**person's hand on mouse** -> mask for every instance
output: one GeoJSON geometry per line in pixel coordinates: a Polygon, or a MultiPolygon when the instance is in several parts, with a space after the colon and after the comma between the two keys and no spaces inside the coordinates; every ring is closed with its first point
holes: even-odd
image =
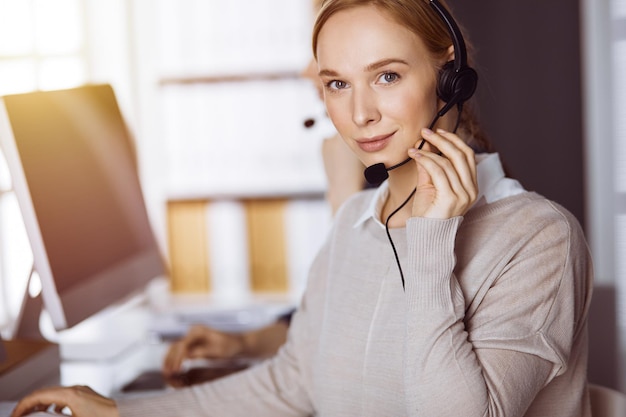
{"type": "Polygon", "coordinates": [[[182,365],[185,359],[206,358],[226,359],[234,357],[241,354],[245,348],[243,335],[239,334],[224,333],[201,325],[194,325],[184,337],[171,345],[165,357],[163,365],[163,372],[165,376],[171,376],[181,371],[182,365]]]}

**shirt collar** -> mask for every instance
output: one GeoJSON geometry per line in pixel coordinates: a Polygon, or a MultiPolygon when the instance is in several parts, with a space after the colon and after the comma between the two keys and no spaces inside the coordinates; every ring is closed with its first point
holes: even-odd
{"type": "Polygon", "coordinates": [[[366,221],[371,218],[378,223],[382,224],[379,219],[380,219],[383,205],[386,200],[388,196],[388,183],[389,182],[385,181],[376,188],[368,206],[357,220],[354,225],[354,227],[358,227],[366,221]]]}
{"type": "MultiPolygon", "coordinates": [[[[475,205],[480,205],[486,203],[491,203],[505,197],[524,191],[520,184],[516,181],[505,177],[504,171],[498,153],[483,153],[481,154],[476,154],[477,170],[478,194],[475,205]]],[[[375,191],[367,207],[354,223],[354,227],[358,227],[371,218],[383,227],[383,223],[380,221],[383,205],[389,195],[388,182],[384,181],[375,191]]]]}

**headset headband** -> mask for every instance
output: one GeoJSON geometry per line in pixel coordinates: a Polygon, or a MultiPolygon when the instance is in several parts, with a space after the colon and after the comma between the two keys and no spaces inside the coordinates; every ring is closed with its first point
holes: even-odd
{"type": "Polygon", "coordinates": [[[465,43],[459,27],[446,8],[440,4],[438,0],[430,0],[430,4],[440,16],[444,22],[445,22],[451,37],[454,47],[455,58],[454,63],[454,69],[457,73],[463,67],[467,66],[467,56],[465,43]]]}

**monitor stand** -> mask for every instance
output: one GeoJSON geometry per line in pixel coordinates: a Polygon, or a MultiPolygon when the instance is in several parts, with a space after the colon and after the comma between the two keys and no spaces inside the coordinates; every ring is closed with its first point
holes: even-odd
{"type": "Polygon", "coordinates": [[[43,298],[40,291],[37,295],[31,296],[29,290],[33,281],[35,273],[34,265],[32,265],[29,273],[21,303],[19,312],[11,335],[13,339],[25,339],[32,340],[51,341],[41,332],[40,319],[43,309],[43,298]]]}
{"type": "Polygon", "coordinates": [[[34,267],[31,267],[25,290],[20,312],[18,315],[16,326],[13,333],[13,338],[40,340],[46,340],[40,329],[40,317],[43,310],[43,303],[41,293],[40,293],[33,297],[29,293],[29,289],[34,273],[34,267]]]}
{"type": "Polygon", "coordinates": [[[56,331],[51,324],[42,331],[42,323],[42,314],[45,310],[41,293],[34,296],[29,295],[29,288],[34,277],[34,266],[30,272],[24,295],[20,313],[11,338],[22,340],[44,341],[55,344],[60,352],[61,359],[69,361],[99,361],[112,359],[125,352],[137,344],[142,339],[135,330],[133,337],[126,336],[118,337],[117,332],[127,319],[132,323],[136,323],[131,314],[116,314],[117,312],[91,317],[69,329],[56,331]]]}

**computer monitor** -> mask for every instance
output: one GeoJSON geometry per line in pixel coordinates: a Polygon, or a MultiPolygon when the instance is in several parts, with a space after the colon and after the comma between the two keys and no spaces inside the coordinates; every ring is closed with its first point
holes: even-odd
{"type": "Polygon", "coordinates": [[[112,86],[103,84],[60,90],[10,95],[0,98],[0,144],[5,156],[34,256],[34,269],[41,279],[43,303],[56,330],[72,327],[107,307],[143,290],[150,281],[165,274],[165,266],[149,220],[140,183],[132,140],[119,108],[112,86]]]}

